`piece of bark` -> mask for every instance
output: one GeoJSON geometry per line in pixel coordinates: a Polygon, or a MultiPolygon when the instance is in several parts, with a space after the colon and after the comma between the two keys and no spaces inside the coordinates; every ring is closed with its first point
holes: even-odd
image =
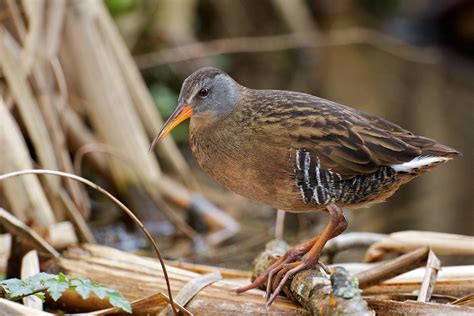
{"type": "Polygon", "coordinates": [[[296,274],[291,283],[291,291],[300,304],[301,304],[310,311],[312,315],[375,315],[373,311],[368,308],[367,304],[361,295],[361,290],[359,289],[357,279],[353,276],[345,269],[341,267],[335,267],[330,277],[323,273],[317,270],[307,270],[296,274]]]}

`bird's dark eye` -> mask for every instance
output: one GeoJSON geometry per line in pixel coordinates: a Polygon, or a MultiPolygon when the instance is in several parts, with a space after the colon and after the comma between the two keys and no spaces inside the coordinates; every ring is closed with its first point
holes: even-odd
{"type": "Polygon", "coordinates": [[[208,96],[209,92],[209,90],[205,88],[202,88],[198,93],[199,97],[204,98],[208,96]]]}

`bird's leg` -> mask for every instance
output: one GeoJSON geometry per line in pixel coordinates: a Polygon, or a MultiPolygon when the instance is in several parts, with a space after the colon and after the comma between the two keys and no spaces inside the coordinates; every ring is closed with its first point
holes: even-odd
{"type": "Polygon", "coordinates": [[[347,227],[347,221],[344,216],[342,209],[334,204],[330,204],[327,208],[330,214],[330,221],[321,234],[313,241],[313,245],[306,254],[305,258],[301,261],[289,263],[280,268],[285,272],[277,274],[277,279],[281,279],[271,295],[268,298],[268,293],[271,292],[273,287],[270,280],[267,287],[267,306],[271,305],[278,295],[287,281],[298,272],[314,267],[324,246],[328,240],[335,237],[343,232],[347,227]],[[283,278],[280,277],[284,274],[283,278]]]}

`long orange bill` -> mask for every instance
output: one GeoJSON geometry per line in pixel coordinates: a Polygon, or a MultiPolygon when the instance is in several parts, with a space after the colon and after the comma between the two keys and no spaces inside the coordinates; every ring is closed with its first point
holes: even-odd
{"type": "Polygon", "coordinates": [[[178,125],[183,121],[190,117],[192,114],[192,107],[188,104],[181,100],[180,100],[179,104],[175,110],[164,124],[154,139],[149,149],[150,153],[153,150],[154,146],[158,143],[170,132],[178,125]]]}

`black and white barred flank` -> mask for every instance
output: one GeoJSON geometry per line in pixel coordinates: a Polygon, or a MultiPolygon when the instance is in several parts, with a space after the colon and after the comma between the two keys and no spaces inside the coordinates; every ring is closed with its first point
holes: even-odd
{"type": "Polygon", "coordinates": [[[349,179],[342,179],[341,175],[329,169],[321,168],[319,157],[312,157],[308,151],[302,149],[296,151],[296,170],[295,168],[296,183],[301,193],[303,201],[308,204],[315,204],[321,206],[339,202],[346,204],[351,204],[362,203],[370,200],[374,197],[390,188],[397,181],[395,169],[389,166],[382,166],[375,172],[365,175],[359,175],[349,179]]]}

